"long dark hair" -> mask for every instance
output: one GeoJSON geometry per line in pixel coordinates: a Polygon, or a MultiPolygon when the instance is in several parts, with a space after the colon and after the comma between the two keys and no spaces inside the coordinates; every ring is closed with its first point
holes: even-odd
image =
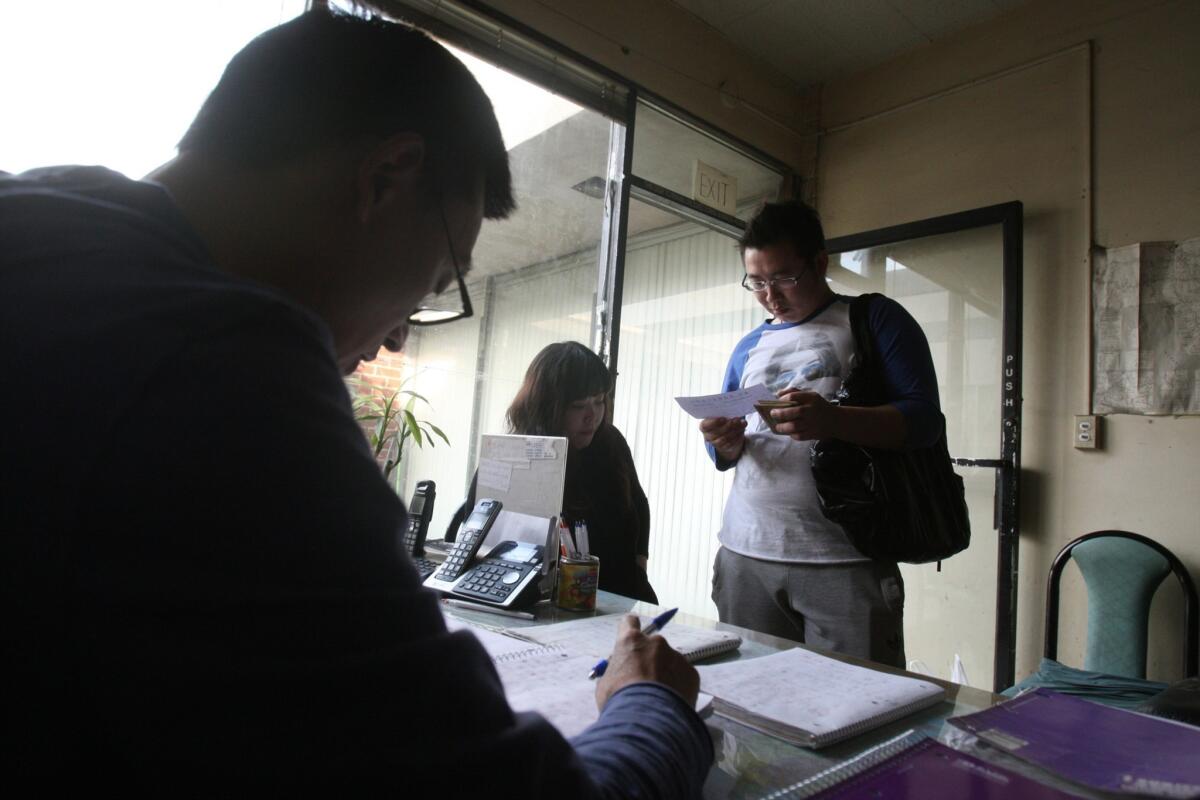
{"type": "Polygon", "coordinates": [[[521,386],[506,413],[509,432],[517,434],[551,436],[561,435],[563,416],[568,405],[577,400],[601,394],[608,395],[611,389],[611,378],[607,367],[597,355],[579,342],[567,341],[549,344],[536,355],[528,368],[521,386]]]}

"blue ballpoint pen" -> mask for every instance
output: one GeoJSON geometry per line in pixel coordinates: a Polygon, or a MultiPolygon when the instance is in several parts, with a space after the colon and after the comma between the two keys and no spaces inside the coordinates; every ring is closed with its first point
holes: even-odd
{"type": "MultiPolygon", "coordinates": [[[[642,630],[643,634],[648,636],[653,634],[662,629],[671,619],[677,612],[679,608],[673,608],[656,617],[653,621],[642,630]]],[[[598,678],[604,675],[608,665],[608,659],[602,659],[593,668],[588,677],[592,679],[598,678]]]]}

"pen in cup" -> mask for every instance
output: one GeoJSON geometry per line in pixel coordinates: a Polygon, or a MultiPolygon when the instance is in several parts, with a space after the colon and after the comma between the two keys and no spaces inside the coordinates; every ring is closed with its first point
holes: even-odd
{"type": "MultiPolygon", "coordinates": [[[[643,634],[649,636],[661,630],[671,619],[677,612],[679,608],[674,608],[665,612],[654,618],[652,622],[643,629],[643,634]]],[[[598,678],[604,675],[608,665],[608,659],[602,659],[593,668],[588,677],[592,679],[598,678]]]]}

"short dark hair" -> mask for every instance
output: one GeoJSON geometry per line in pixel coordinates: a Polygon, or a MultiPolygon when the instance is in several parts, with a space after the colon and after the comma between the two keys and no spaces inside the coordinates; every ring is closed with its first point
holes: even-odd
{"type": "Polygon", "coordinates": [[[383,137],[409,131],[422,136],[437,188],[464,192],[482,176],[484,184],[484,213],[487,218],[504,218],[515,208],[508,157],[490,100],[465,66],[431,37],[404,24],[316,9],[261,34],[235,55],[179,144],[180,152],[202,153],[248,168],[279,165],[319,148],[366,135],[383,137]]]}
{"type": "Polygon", "coordinates": [[[507,411],[507,419],[510,432],[515,434],[553,436],[562,435],[561,426],[567,405],[577,400],[601,394],[608,394],[612,386],[610,373],[601,358],[579,342],[567,341],[550,344],[542,349],[530,363],[521,386],[507,411]]]}
{"type": "Polygon", "coordinates": [[[764,203],[747,223],[743,234],[738,240],[739,252],[744,255],[746,249],[761,249],[787,242],[792,244],[797,255],[809,261],[825,249],[825,238],[819,217],[815,209],[799,200],[788,201],[764,203]]]}

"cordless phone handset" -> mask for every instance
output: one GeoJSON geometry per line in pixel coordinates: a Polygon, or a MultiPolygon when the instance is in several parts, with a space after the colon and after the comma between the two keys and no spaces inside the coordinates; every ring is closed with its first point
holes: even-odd
{"type": "Polygon", "coordinates": [[[408,522],[403,534],[403,547],[410,556],[417,557],[424,555],[424,545],[433,510],[436,493],[436,486],[433,481],[425,480],[418,483],[415,488],[413,496],[408,508],[408,522]]]}
{"type": "Polygon", "coordinates": [[[454,581],[471,565],[475,556],[487,535],[502,507],[501,501],[489,499],[481,499],[462,525],[452,548],[449,552],[443,565],[434,577],[442,581],[454,581]]]}

